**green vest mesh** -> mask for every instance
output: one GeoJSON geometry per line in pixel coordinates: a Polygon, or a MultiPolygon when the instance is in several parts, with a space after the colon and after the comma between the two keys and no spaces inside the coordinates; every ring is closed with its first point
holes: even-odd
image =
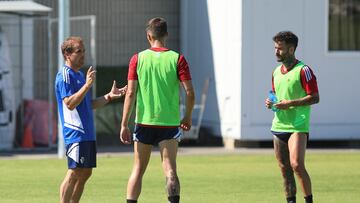
{"type": "MultiPolygon", "coordinates": [[[[304,62],[300,62],[291,70],[285,74],[281,74],[281,65],[276,68],[273,74],[274,84],[276,94],[278,101],[284,100],[292,100],[301,98],[307,95],[305,91],[302,86],[301,82],[300,73],[303,66],[304,68],[304,62]]],[[[310,114],[310,105],[303,106],[291,107],[289,109],[276,112],[272,124],[271,131],[284,132],[309,132],[310,114]]]]}
{"type": "Polygon", "coordinates": [[[179,92],[180,84],[177,72],[177,65],[179,54],[171,50],[162,52],[157,52],[149,49],[139,53],[138,56],[137,70],[138,80],[137,101],[136,110],[136,117],[135,122],[141,124],[149,125],[172,126],[179,126],[180,122],[179,92]]]}

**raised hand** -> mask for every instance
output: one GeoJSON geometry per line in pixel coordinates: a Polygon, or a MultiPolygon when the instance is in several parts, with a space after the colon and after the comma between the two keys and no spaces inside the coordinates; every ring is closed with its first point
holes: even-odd
{"type": "Polygon", "coordinates": [[[96,70],[94,70],[92,66],[90,66],[87,72],[86,77],[86,84],[90,87],[92,86],[96,78],[96,70]]]}
{"type": "Polygon", "coordinates": [[[108,95],[108,98],[109,96],[111,100],[114,99],[120,98],[120,97],[125,95],[127,90],[127,85],[121,88],[117,88],[116,86],[116,82],[114,79],[113,84],[113,85],[110,91],[107,95],[108,95]]]}

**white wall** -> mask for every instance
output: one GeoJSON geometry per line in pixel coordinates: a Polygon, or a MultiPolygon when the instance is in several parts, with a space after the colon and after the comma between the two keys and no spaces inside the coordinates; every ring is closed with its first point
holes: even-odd
{"type": "Polygon", "coordinates": [[[328,8],[328,0],[321,0],[323,1],[309,2],[306,5],[306,9],[311,15],[305,15],[305,30],[304,37],[306,40],[306,50],[304,53],[304,57],[313,64],[318,67],[317,71],[321,102],[316,108],[314,108],[312,125],[314,134],[314,138],[349,139],[360,139],[360,109],[359,102],[360,96],[358,88],[360,87],[360,81],[358,77],[360,74],[360,51],[348,53],[329,53],[327,50],[327,42],[328,38],[327,33],[327,22],[328,10],[324,9],[316,10],[316,7],[323,8],[328,8]],[[319,46],[312,46],[315,44],[319,44],[319,46]],[[316,17],[317,14],[321,17],[316,17]]]}
{"type": "MultiPolygon", "coordinates": [[[[22,57],[23,57],[22,61],[23,68],[22,66],[23,76],[23,86],[22,84],[23,92],[23,98],[26,99],[30,99],[30,100],[34,98],[34,71],[33,62],[34,58],[33,29],[33,20],[24,18],[22,23],[23,27],[22,44],[23,42],[22,49],[22,53],[23,51],[22,57]]],[[[36,52],[35,55],[37,54],[36,52]]]]}
{"type": "Polygon", "coordinates": [[[359,93],[360,81],[358,77],[360,73],[360,52],[344,53],[328,53],[327,48],[327,18],[328,0],[306,0],[300,1],[290,0],[254,0],[232,1],[206,0],[196,1],[184,0],[182,4],[182,20],[181,47],[191,66],[195,84],[198,92],[201,86],[197,83],[205,74],[213,73],[213,88],[209,90],[209,98],[204,116],[204,126],[212,126],[215,134],[220,132],[222,136],[245,140],[271,140],[272,136],[269,131],[273,115],[271,111],[265,109],[264,101],[271,86],[271,74],[277,64],[274,54],[274,45],[272,38],[278,31],[291,30],[299,36],[299,44],[296,54],[297,58],[303,61],[311,67],[317,77],[320,96],[320,103],[312,106],[311,135],[311,140],[324,139],[360,139],[360,120],[359,93]]]}
{"type": "MultiPolygon", "coordinates": [[[[270,130],[273,114],[270,110],[266,109],[264,101],[267,96],[268,92],[271,88],[271,83],[272,71],[277,65],[274,50],[274,44],[272,40],[273,36],[280,31],[286,30],[290,30],[297,34],[299,38],[299,45],[296,52],[296,56],[302,61],[304,40],[303,42],[304,20],[303,16],[304,8],[304,1],[299,1],[277,0],[273,1],[255,0],[249,1],[243,1],[244,6],[243,35],[243,40],[244,44],[243,49],[243,87],[244,89],[242,97],[243,105],[243,118],[241,139],[250,140],[270,140],[272,137],[270,130]]],[[[304,61],[312,67],[310,62],[304,61]]],[[[314,67],[316,73],[316,67],[314,67]]]]}
{"type": "MultiPolygon", "coordinates": [[[[285,0],[269,1],[258,0],[254,1],[244,1],[244,27],[243,31],[244,51],[243,59],[244,79],[243,88],[249,89],[250,98],[243,107],[244,114],[249,116],[243,120],[242,139],[272,139],[269,132],[270,122],[273,114],[264,108],[264,99],[271,86],[271,73],[276,64],[271,37],[281,30],[291,30],[299,36],[299,46],[296,53],[298,59],[302,60],[312,68],[317,78],[320,96],[320,103],[312,107],[311,132],[311,139],[350,139],[355,138],[360,139],[360,108],[358,104],[359,96],[350,89],[354,87],[360,87],[358,76],[360,72],[360,52],[354,53],[328,53],[327,48],[327,11],[328,7],[327,0],[315,1],[308,0],[304,1],[289,1],[285,0]]],[[[242,101],[246,98],[243,94],[242,101]]]]}
{"type": "Polygon", "coordinates": [[[205,77],[210,76],[211,78],[207,103],[206,104],[203,123],[212,129],[216,134],[220,134],[226,137],[238,138],[240,131],[240,113],[241,67],[241,26],[241,1],[235,0],[228,0],[225,5],[224,1],[214,0],[198,0],[196,1],[186,0],[181,1],[182,6],[181,43],[181,50],[188,61],[190,66],[194,85],[196,90],[197,98],[197,102],[199,102],[202,87],[205,77]]]}
{"type": "Polygon", "coordinates": [[[21,105],[22,98],[29,99],[33,99],[34,95],[33,90],[34,85],[33,76],[33,20],[29,19],[23,18],[22,23],[22,46],[20,43],[20,28],[21,22],[19,17],[15,15],[0,14],[0,25],[3,31],[8,39],[9,43],[10,55],[10,59],[12,66],[13,78],[14,76],[15,97],[16,105],[21,105]],[[20,52],[22,52],[22,61],[20,58],[20,52]]]}

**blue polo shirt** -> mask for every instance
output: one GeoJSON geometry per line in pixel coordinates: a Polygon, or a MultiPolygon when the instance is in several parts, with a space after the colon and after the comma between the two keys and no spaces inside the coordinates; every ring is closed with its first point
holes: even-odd
{"type": "Polygon", "coordinates": [[[81,71],[76,72],[69,67],[65,66],[57,73],[55,83],[55,89],[58,107],[58,110],[63,130],[63,137],[64,135],[65,144],[68,144],[85,141],[92,141],[96,140],[94,125],[93,120],[92,101],[91,103],[92,98],[91,91],[88,91],[82,102],[73,110],[69,110],[65,104],[63,100],[66,97],[68,97],[79,91],[81,87],[86,83],[84,75],[81,71]]]}

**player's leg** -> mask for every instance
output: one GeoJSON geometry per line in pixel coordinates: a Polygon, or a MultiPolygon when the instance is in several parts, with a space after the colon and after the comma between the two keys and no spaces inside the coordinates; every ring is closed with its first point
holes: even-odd
{"type": "Polygon", "coordinates": [[[73,193],[71,199],[71,203],[77,203],[79,202],[85,186],[86,181],[89,179],[92,173],[92,168],[78,168],[73,171],[76,178],[76,181],[74,187],[73,193]]]}
{"type": "Polygon", "coordinates": [[[62,203],[66,203],[70,202],[74,187],[75,187],[76,180],[73,173],[73,169],[69,169],[60,187],[60,202],[62,203]]]}
{"type": "Polygon", "coordinates": [[[312,200],[310,200],[312,196],[312,192],[310,176],[309,176],[305,167],[305,154],[307,143],[308,135],[305,133],[293,133],[288,142],[290,154],[290,160],[292,168],[298,178],[299,182],[300,185],[304,195],[309,199],[307,202],[312,202],[312,200]]]}
{"type": "Polygon", "coordinates": [[[284,141],[280,139],[276,136],[274,136],[274,142],[273,140],[275,154],[278,161],[278,164],[280,168],[283,179],[283,185],[286,197],[288,202],[293,202],[295,203],[296,193],[296,185],[294,175],[290,164],[289,151],[287,142],[284,141]]]}
{"type": "Polygon", "coordinates": [[[84,188],[84,186],[89,177],[91,176],[92,170],[91,168],[85,169],[79,168],[75,168],[77,169],[69,169],[66,176],[61,185],[60,190],[60,199],[62,203],[67,203],[72,202],[76,203],[79,202],[81,196],[84,188]]]}
{"type": "Polygon", "coordinates": [[[140,142],[134,142],[134,163],[132,172],[128,182],[127,189],[127,198],[128,202],[136,202],[139,196],[141,191],[142,179],[150,158],[151,153],[152,145],[144,144],[140,142]]]}
{"type": "Polygon", "coordinates": [[[162,165],[163,169],[166,179],[166,189],[168,197],[169,202],[172,203],[178,203],[180,198],[180,184],[179,179],[177,175],[176,165],[176,161],[178,146],[178,141],[175,139],[168,139],[160,142],[159,144],[162,162],[162,165]]]}
{"type": "Polygon", "coordinates": [[[96,167],[96,145],[95,141],[88,141],[84,142],[67,144],[66,149],[66,154],[68,162],[68,171],[66,176],[61,185],[60,190],[60,198],[61,202],[73,202],[75,203],[79,201],[83,192],[86,181],[88,180],[92,173],[92,168],[96,167]]]}

